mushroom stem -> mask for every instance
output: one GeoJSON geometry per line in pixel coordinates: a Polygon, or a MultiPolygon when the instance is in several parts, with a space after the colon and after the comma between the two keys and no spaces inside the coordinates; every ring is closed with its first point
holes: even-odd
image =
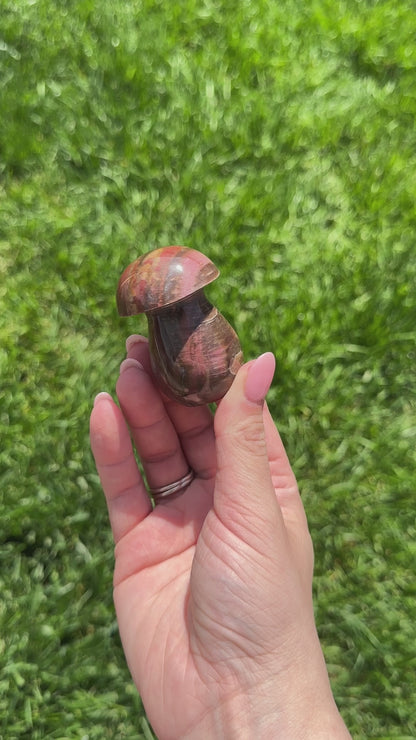
{"type": "Polygon", "coordinates": [[[242,354],[237,335],[227,321],[207,299],[202,289],[192,296],[170,307],[147,314],[149,329],[150,353],[152,368],[160,387],[167,396],[186,405],[198,405],[218,401],[228,390],[242,361],[242,354]]]}

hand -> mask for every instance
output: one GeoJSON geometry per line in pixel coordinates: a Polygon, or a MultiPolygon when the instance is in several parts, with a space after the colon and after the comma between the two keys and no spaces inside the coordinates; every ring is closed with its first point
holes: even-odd
{"type": "Polygon", "coordinates": [[[117,387],[120,409],[106,393],[98,395],[91,417],[91,445],[107,502],[115,543],[114,598],[121,638],[131,674],[142,698],[149,719],[159,740],[243,738],[329,738],[350,738],[333,700],[314,620],[312,597],[313,548],[297,486],[281,441],[264,400],[274,373],[274,359],[270,352],[242,366],[230,390],[218,406],[214,417],[208,407],[185,407],[162,398],[152,381],[146,340],[133,335],[127,342],[128,358],[121,365],[117,387]],[[153,508],[134,457],[129,428],[149,486],[160,487],[183,477],[191,466],[196,476],[184,493],[153,508]]]}

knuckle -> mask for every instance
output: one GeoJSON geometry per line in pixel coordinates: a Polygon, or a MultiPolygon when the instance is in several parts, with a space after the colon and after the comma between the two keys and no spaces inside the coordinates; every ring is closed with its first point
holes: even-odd
{"type": "Polygon", "coordinates": [[[264,428],[262,418],[245,417],[240,419],[233,428],[228,430],[228,434],[232,435],[235,445],[248,454],[263,454],[265,446],[265,441],[264,428]]]}

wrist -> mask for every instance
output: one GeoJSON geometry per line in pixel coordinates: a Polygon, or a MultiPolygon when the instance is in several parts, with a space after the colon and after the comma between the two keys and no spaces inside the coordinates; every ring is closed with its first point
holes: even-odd
{"type": "Polygon", "coordinates": [[[322,704],[318,707],[303,707],[301,712],[293,712],[287,709],[276,708],[271,700],[263,701],[245,694],[244,696],[235,697],[218,705],[210,712],[185,736],[184,740],[216,740],[220,737],[224,740],[271,740],[341,740],[351,740],[351,736],[346,727],[332,697],[326,705],[322,704]]]}
{"type": "Polygon", "coordinates": [[[220,737],[224,740],[271,740],[352,740],[337,708],[332,692],[322,652],[319,643],[309,651],[309,661],[299,661],[298,666],[294,656],[291,670],[270,678],[266,681],[256,681],[255,676],[238,691],[215,702],[195,728],[183,740],[216,740],[220,737]]]}

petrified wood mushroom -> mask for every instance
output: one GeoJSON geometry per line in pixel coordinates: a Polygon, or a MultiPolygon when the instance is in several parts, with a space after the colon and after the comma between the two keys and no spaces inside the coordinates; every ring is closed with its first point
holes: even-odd
{"type": "Polygon", "coordinates": [[[219,271],[207,257],[196,250],[181,246],[169,246],[151,251],[135,260],[125,269],[120,278],[117,293],[117,306],[120,315],[125,316],[142,313],[146,313],[149,330],[149,346],[152,370],[157,383],[165,395],[185,405],[199,405],[220,400],[229,388],[242,362],[242,352],[237,335],[228,322],[206,298],[203,288],[218,277],[219,271]]]}

